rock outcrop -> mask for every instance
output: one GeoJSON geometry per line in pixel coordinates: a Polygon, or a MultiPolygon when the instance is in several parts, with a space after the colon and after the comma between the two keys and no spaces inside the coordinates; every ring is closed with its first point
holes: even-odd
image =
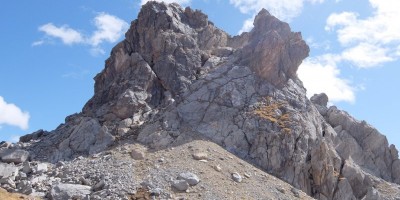
{"type": "MultiPolygon", "coordinates": [[[[106,62],[104,70],[95,77],[95,94],[86,104],[81,112],[67,117],[66,122],[50,133],[40,132],[21,138],[22,147],[29,152],[32,160],[55,163],[101,152],[124,141],[139,142],[153,149],[158,150],[183,144],[194,139],[205,138],[216,143],[245,160],[280,178],[317,199],[393,199],[400,194],[400,163],[396,147],[388,145],[387,138],[365,122],[360,122],[335,107],[327,107],[328,97],[324,94],[314,96],[310,101],[306,96],[306,91],[296,74],[298,68],[304,58],[308,56],[309,49],[299,34],[291,32],[289,25],[278,20],[263,9],[256,17],[253,31],[232,37],[212,24],[202,12],[188,8],[184,9],[176,4],[149,2],[144,6],[126,34],[126,39],[115,46],[106,62]],[[384,185],[390,185],[391,192],[386,192],[384,185]]],[[[87,195],[85,187],[83,194],[87,195]]]]}

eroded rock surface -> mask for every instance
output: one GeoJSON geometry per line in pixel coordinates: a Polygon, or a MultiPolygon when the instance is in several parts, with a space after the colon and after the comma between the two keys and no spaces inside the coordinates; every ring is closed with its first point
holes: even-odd
{"type": "MultiPolygon", "coordinates": [[[[245,160],[282,179],[317,199],[394,199],[400,190],[396,184],[400,183],[400,163],[396,147],[389,145],[386,137],[365,122],[357,121],[345,112],[333,107],[327,108],[328,97],[323,94],[314,96],[310,101],[306,96],[306,91],[296,74],[298,68],[303,59],[308,56],[309,48],[301,38],[301,34],[292,32],[288,24],[280,21],[263,9],[256,17],[253,31],[233,37],[214,26],[202,12],[188,8],[184,9],[176,4],[149,2],[141,10],[137,19],[133,21],[125,39],[114,47],[103,71],[95,77],[95,93],[80,113],[67,117],[66,122],[51,132],[40,132],[21,138],[21,147],[30,152],[31,159],[53,163],[98,153],[123,141],[140,142],[155,151],[183,144],[196,138],[205,138],[216,143],[245,160]],[[389,184],[392,192],[385,192],[385,184],[389,184]]],[[[279,188],[280,194],[291,192],[279,188]]],[[[204,163],[208,159],[198,159],[204,163]]]]}

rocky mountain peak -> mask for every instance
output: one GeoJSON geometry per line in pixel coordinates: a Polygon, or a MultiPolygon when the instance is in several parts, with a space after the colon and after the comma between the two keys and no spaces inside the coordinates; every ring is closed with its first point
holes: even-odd
{"type": "Polygon", "coordinates": [[[190,85],[220,63],[215,63],[217,58],[229,58],[233,63],[250,67],[255,74],[276,86],[283,86],[290,78],[297,79],[296,72],[301,62],[308,54],[309,48],[301,38],[301,34],[291,32],[288,24],[280,21],[265,10],[260,11],[255,20],[255,27],[252,31],[233,38],[223,31],[214,26],[202,12],[188,8],[184,9],[176,4],[169,4],[154,2],[149,2],[142,7],[137,20],[133,21],[130,28],[126,34],[126,39],[114,48],[104,70],[96,76],[95,95],[84,108],[84,112],[90,116],[125,119],[131,115],[139,107],[148,111],[162,104],[167,95],[171,94],[173,98],[180,99],[181,95],[188,91],[190,85]],[[128,81],[138,70],[142,75],[141,80],[128,81]],[[137,93],[141,91],[141,95],[133,97],[129,94],[137,93]],[[111,112],[105,108],[111,108],[116,112],[111,112]]]}
{"type": "MultiPolygon", "coordinates": [[[[400,162],[397,149],[389,144],[385,136],[365,122],[356,120],[347,113],[333,106],[328,107],[328,96],[324,94],[315,95],[309,100],[306,95],[306,91],[295,73],[304,58],[308,56],[309,49],[299,33],[292,32],[288,24],[277,19],[264,9],[256,16],[253,30],[232,37],[209,21],[205,14],[189,8],[184,9],[176,4],[168,4],[151,1],[144,6],[126,34],[126,38],[113,48],[103,70],[95,78],[94,96],[88,101],[81,112],[67,117],[65,122],[51,132],[39,131],[23,137],[17,148],[11,147],[0,148],[0,156],[4,162],[23,162],[27,160],[52,163],[67,162],[69,166],[77,165],[97,174],[86,164],[93,162],[87,156],[105,156],[93,163],[103,163],[114,173],[110,175],[125,181],[125,174],[113,171],[113,163],[121,162],[120,152],[128,146],[141,144],[154,152],[169,151],[197,140],[205,140],[219,145],[229,152],[298,188],[313,197],[322,200],[363,199],[394,199],[400,195],[400,162]],[[108,150],[117,153],[109,155],[104,155],[108,150]]],[[[171,179],[169,182],[153,176],[160,168],[154,167],[163,163],[161,158],[155,163],[140,162],[154,168],[147,174],[150,180],[142,181],[146,189],[169,190],[171,186],[187,190],[190,184],[186,179],[200,180],[198,175],[184,172],[182,167],[174,171],[184,174],[185,180],[175,180],[178,175],[171,175],[172,171],[166,172],[171,179]],[[159,182],[165,184],[157,188],[151,182],[159,182]]],[[[97,190],[106,191],[104,199],[122,196],[131,187],[100,176],[93,177],[89,174],[84,176],[85,183],[96,182],[91,191],[84,186],[85,195],[96,196],[103,194],[97,190]]],[[[218,172],[221,179],[232,180],[241,185],[243,177],[234,171],[223,174],[217,162],[222,162],[215,149],[203,149],[195,158],[218,172]],[[213,160],[207,160],[207,153],[212,154],[213,160]]],[[[279,193],[272,198],[290,199],[301,194],[294,188],[288,197],[284,188],[278,188],[279,193]]],[[[53,179],[46,180],[44,185],[51,185],[52,191],[57,191],[62,187],[83,188],[75,185],[49,184],[53,179]]],[[[131,153],[133,159],[144,159],[144,153],[135,148],[131,153]]],[[[83,174],[66,171],[61,176],[83,174]]],[[[4,164],[5,169],[20,170],[8,164],[4,164]]],[[[158,192],[160,198],[169,198],[169,194],[158,192]]],[[[74,180],[63,178],[61,184],[69,183],[74,180]]],[[[251,196],[258,200],[269,196],[251,196]]],[[[134,187],[141,185],[137,179],[134,187]]],[[[121,165],[121,169],[132,170],[121,165]]],[[[246,178],[251,180],[251,175],[247,174],[246,178]]],[[[221,195],[214,191],[213,195],[221,195]]]]}

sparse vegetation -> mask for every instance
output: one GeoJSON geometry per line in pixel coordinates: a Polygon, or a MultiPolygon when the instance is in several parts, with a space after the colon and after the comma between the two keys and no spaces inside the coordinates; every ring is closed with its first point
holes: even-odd
{"type": "Polygon", "coordinates": [[[265,119],[271,122],[272,123],[277,123],[283,133],[288,134],[290,134],[292,130],[290,128],[289,124],[291,121],[291,116],[289,112],[285,112],[285,109],[282,109],[286,106],[288,106],[288,103],[284,101],[274,101],[271,97],[267,97],[262,99],[262,101],[255,105],[255,110],[252,112],[261,118],[265,119]]]}

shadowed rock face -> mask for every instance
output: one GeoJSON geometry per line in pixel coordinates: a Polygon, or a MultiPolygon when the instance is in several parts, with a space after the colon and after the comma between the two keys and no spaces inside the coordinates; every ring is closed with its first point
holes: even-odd
{"type": "Polygon", "coordinates": [[[300,33],[292,33],[287,23],[281,22],[263,9],[256,17],[253,31],[233,37],[214,26],[202,12],[188,8],[184,9],[175,4],[148,2],[142,9],[126,34],[126,39],[115,46],[106,62],[104,70],[95,77],[95,94],[84,107],[82,113],[67,117],[66,122],[50,133],[32,137],[40,140],[27,147],[33,159],[55,162],[102,151],[119,140],[129,138],[157,149],[184,143],[198,137],[205,137],[318,199],[354,199],[371,198],[378,193],[384,198],[389,199],[397,193],[386,194],[380,187],[388,182],[400,183],[400,163],[395,146],[389,147],[385,137],[364,122],[360,122],[334,107],[326,108],[327,95],[316,95],[311,102],[306,96],[306,91],[295,73],[304,58],[308,56],[309,48],[302,39],[300,33]]]}

